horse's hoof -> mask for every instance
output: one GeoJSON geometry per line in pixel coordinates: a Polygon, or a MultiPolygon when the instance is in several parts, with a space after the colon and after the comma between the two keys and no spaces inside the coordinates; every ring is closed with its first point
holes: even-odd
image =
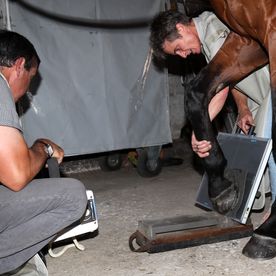
{"type": "Polygon", "coordinates": [[[238,197],[238,192],[236,187],[233,183],[232,185],[218,195],[217,197],[211,198],[210,199],[212,203],[215,210],[219,213],[224,215],[228,213],[229,211],[233,209],[236,204],[238,197]]]}
{"type": "Polygon", "coordinates": [[[253,259],[264,260],[268,260],[273,258],[276,257],[276,239],[274,239],[270,237],[262,236],[255,233],[254,233],[250,240],[248,242],[245,246],[242,251],[243,254],[248,257],[253,259]]]}
{"type": "Polygon", "coordinates": [[[234,169],[226,168],[224,174],[224,178],[231,183],[233,184],[224,190],[217,196],[216,197],[210,198],[214,208],[218,213],[225,215],[239,207],[242,202],[244,194],[245,185],[247,180],[247,171],[242,170],[238,169],[234,169]]]}

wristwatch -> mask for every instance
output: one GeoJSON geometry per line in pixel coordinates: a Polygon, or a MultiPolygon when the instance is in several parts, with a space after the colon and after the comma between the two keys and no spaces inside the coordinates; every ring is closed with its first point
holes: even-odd
{"type": "Polygon", "coordinates": [[[52,157],[54,152],[53,148],[50,144],[40,140],[38,141],[44,145],[44,150],[46,153],[48,157],[49,158],[51,158],[52,157]]]}

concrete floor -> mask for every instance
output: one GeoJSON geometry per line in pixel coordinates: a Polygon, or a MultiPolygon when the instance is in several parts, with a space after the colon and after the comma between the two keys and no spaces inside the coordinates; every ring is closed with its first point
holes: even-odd
{"type": "MultiPolygon", "coordinates": [[[[48,254],[46,257],[48,265],[49,275],[54,276],[64,275],[69,276],[133,276],[152,275],[159,276],[234,275],[276,275],[276,258],[269,261],[255,261],[243,256],[241,252],[249,238],[245,238],[223,242],[152,254],[146,253],[135,253],[130,250],[128,244],[129,236],[137,229],[138,220],[149,219],[156,219],[181,215],[200,214],[205,212],[194,205],[195,196],[202,176],[195,171],[191,163],[191,154],[187,153],[184,163],[178,166],[165,167],[159,176],[152,178],[142,178],[132,166],[128,166],[118,171],[112,172],[103,172],[98,170],[70,175],[81,179],[86,186],[94,192],[99,220],[99,228],[98,235],[92,238],[86,239],[81,242],[86,248],[85,252],[73,248],[69,249],[65,254],[57,258],[51,258],[48,254]]],[[[251,217],[255,226],[260,222],[263,213],[257,214],[253,213],[251,217]]]]}

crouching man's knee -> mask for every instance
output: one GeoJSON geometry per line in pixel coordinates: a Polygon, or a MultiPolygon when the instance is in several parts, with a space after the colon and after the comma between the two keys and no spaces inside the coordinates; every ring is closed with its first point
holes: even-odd
{"type": "Polygon", "coordinates": [[[83,215],[86,209],[87,205],[87,200],[86,189],[83,183],[80,181],[76,179],[70,178],[62,178],[65,183],[64,184],[65,189],[64,190],[64,201],[66,201],[65,206],[63,207],[67,208],[67,218],[73,221],[80,219],[83,215]]]}

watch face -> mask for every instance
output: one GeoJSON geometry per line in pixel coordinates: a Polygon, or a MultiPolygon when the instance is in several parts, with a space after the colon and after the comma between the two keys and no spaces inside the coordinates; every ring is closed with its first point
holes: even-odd
{"type": "Polygon", "coordinates": [[[54,152],[52,147],[49,143],[47,146],[47,153],[49,157],[53,157],[52,156],[54,152]]]}
{"type": "Polygon", "coordinates": [[[44,146],[44,150],[48,156],[48,158],[52,157],[54,152],[53,147],[49,144],[41,140],[38,140],[38,142],[42,143],[44,146]]]}

